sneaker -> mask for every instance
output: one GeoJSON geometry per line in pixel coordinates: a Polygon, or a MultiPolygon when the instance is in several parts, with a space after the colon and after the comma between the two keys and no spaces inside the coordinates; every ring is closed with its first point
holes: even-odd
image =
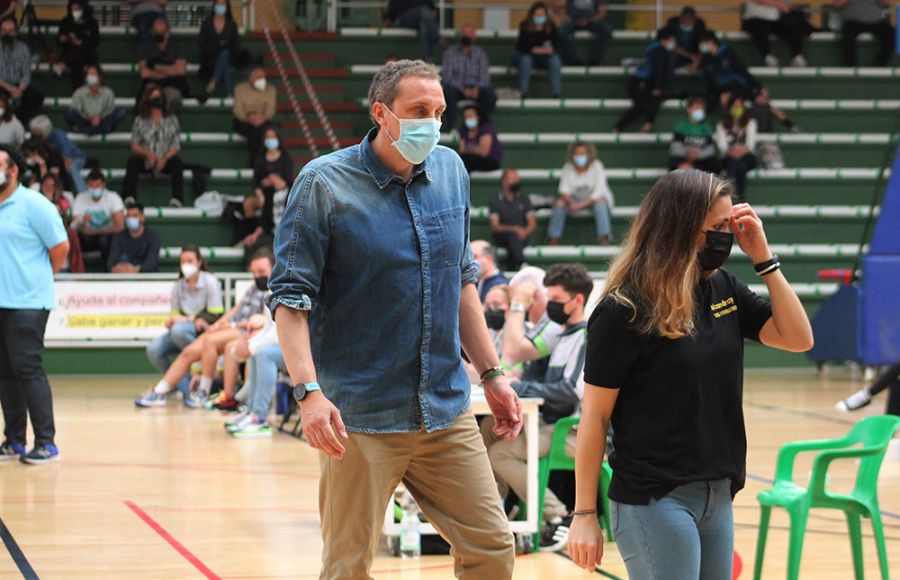
{"type": "Polygon", "coordinates": [[[166,399],[164,394],[159,394],[152,390],[143,395],[138,399],[134,401],[135,407],[143,408],[162,407],[166,405],[166,399]]]}
{"type": "Polygon", "coordinates": [[[213,404],[212,408],[216,410],[230,412],[237,412],[239,407],[239,403],[233,398],[226,398],[222,397],[218,402],[213,404]]]}
{"type": "Polygon", "coordinates": [[[775,67],[779,66],[779,62],[778,58],[771,54],[767,54],[764,58],[764,61],[767,67],[775,67]]]}
{"type": "Polygon", "coordinates": [[[20,457],[20,461],[23,463],[36,465],[45,463],[59,459],[59,453],[57,447],[52,444],[45,444],[41,445],[37,445],[28,453],[20,457]]]}
{"type": "Polygon", "coordinates": [[[241,411],[240,414],[224,424],[225,429],[230,432],[238,428],[252,415],[248,408],[244,407],[241,411]]]}
{"type": "Polygon", "coordinates": [[[169,201],[169,207],[174,208],[181,208],[183,207],[183,203],[179,200],[175,198],[171,198],[169,201]]]}
{"type": "Polygon", "coordinates": [[[797,54],[790,62],[790,67],[804,68],[808,66],[808,62],[802,54],[797,54]]]}
{"type": "Polygon", "coordinates": [[[271,429],[266,421],[261,420],[252,415],[236,429],[229,432],[236,438],[271,438],[272,434],[271,429]]]}
{"type": "Polygon", "coordinates": [[[214,406],[219,403],[224,395],[224,391],[219,391],[211,396],[206,400],[204,404],[204,408],[210,410],[214,409],[214,406]]]}
{"type": "Polygon", "coordinates": [[[544,529],[541,534],[539,551],[544,552],[556,552],[562,549],[566,546],[572,519],[571,514],[564,517],[558,516],[547,522],[544,529]]]}
{"type": "Polygon", "coordinates": [[[209,396],[208,393],[201,391],[196,391],[184,400],[184,405],[190,408],[195,409],[202,409],[204,406],[209,396]]]}
{"type": "Polygon", "coordinates": [[[0,461],[13,460],[18,459],[26,453],[26,450],[24,446],[18,443],[8,441],[4,441],[0,447],[0,461]]]}
{"type": "Polygon", "coordinates": [[[872,397],[867,387],[863,389],[843,400],[838,402],[835,407],[838,411],[845,412],[854,411],[862,408],[870,404],[872,397]]]}

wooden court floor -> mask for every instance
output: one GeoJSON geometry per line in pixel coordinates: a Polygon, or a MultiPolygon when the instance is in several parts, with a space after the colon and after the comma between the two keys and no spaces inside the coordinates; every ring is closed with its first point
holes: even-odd
{"type": "MultiPolygon", "coordinates": [[[[20,560],[40,578],[210,578],[237,579],[317,578],[321,545],[316,507],[318,463],[316,453],[294,438],[276,433],[271,440],[233,440],[222,430],[223,417],[215,412],[189,410],[172,401],[167,409],[135,410],[131,399],[151,383],[151,377],[83,378],[53,377],[61,462],[35,467],[14,463],[0,464],[0,517],[20,551],[20,560]]],[[[776,451],[783,442],[801,439],[835,437],[844,433],[852,420],[883,411],[883,399],[850,417],[833,411],[834,401],[862,386],[849,371],[838,370],[822,380],[807,372],[750,372],[747,377],[745,403],[749,437],[748,483],[735,500],[736,546],[744,568],[741,578],[751,578],[759,512],[754,498],[773,474],[776,451]]],[[[844,579],[852,577],[850,547],[842,514],[814,510],[807,531],[801,578],[844,579]]],[[[612,543],[598,575],[578,570],[563,555],[534,553],[517,559],[516,579],[626,578],[625,568],[612,543]]],[[[879,485],[892,573],[900,578],[900,459],[887,458],[879,485]]],[[[412,580],[453,577],[449,557],[425,557],[417,561],[402,561],[381,552],[372,571],[376,578],[412,580]]],[[[784,578],[786,558],[787,516],[775,512],[763,578],[784,578]]],[[[829,485],[842,490],[852,483],[853,463],[834,464],[829,485]]],[[[868,578],[878,578],[877,561],[868,523],[864,521],[866,573],[868,578]]],[[[23,577],[9,551],[0,548],[0,578],[23,577]]],[[[806,474],[811,461],[801,457],[797,473],[806,474]]]]}

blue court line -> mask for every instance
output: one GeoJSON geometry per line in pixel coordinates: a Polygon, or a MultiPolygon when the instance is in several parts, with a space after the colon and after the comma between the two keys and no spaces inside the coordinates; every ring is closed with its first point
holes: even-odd
{"type": "Polygon", "coordinates": [[[39,578],[13,537],[11,533],[0,517],[0,536],[6,548],[19,570],[25,580],[39,580],[39,578]]]}

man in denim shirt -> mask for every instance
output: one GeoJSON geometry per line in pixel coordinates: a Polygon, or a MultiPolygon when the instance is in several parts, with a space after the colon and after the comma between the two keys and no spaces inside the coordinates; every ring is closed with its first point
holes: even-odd
{"type": "Polygon", "coordinates": [[[511,578],[515,549],[478,428],[469,406],[470,386],[460,356],[461,346],[482,377],[499,436],[514,439],[523,425],[519,401],[505,376],[487,331],[475,284],[477,268],[469,248],[469,178],[457,153],[437,145],[441,115],[446,107],[437,70],[421,61],[398,61],[384,66],[376,75],[369,92],[370,114],[377,126],[360,144],[309,162],[294,183],[275,241],[277,261],[270,283],[271,303],[284,356],[300,405],[304,433],[311,446],[322,451],[319,502],[324,545],[321,578],[368,578],[387,503],[401,480],[413,494],[428,519],[454,547],[456,575],[465,578],[511,578]]]}

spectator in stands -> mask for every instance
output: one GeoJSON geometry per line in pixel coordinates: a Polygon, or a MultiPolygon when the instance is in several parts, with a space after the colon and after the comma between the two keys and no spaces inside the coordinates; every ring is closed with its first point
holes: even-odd
{"type": "Polygon", "coordinates": [[[106,188],[106,181],[102,172],[95,169],[89,173],[87,181],[87,190],[81,192],[76,196],[73,208],[73,225],[78,230],[82,248],[85,252],[100,249],[104,267],[108,262],[113,237],[125,228],[125,207],[121,198],[116,192],[110,191],[106,188]]]}
{"type": "MultiPolygon", "coordinates": [[[[763,87],[755,97],[752,102],[751,116],[757,121],[759,133],[769,133],[774,131],[774,121],[777,121],[787,129],[792,132],[797,133],[801,132],[801,128],[792,121],[785,112],[771,102],[769,92],[767,88],[763,87]]],[[[729,95],[722,93],[723,101],[729,95]]]]}
{"type": "Polygon", "coordinates": [[[385,28],[393,26],[410,29],[418,30],[421,46],[421,59],[431,63],[434,45],[439,41],[439,33],[438,26],[435,16],[436,9],[432,0],[389,0],[383,23],[385,28]]]}
{"type": "Polygon", "coordinates": [[[44,95],[34,87],[31,81],[31,52],[25,43],[17,39],[18,30],[14,18],[7,18],[0,22],[0,95],[10,98],[12,102],[17,103],[16,114],[23,124],[27,124],[40,109],[44,100],[44,95]]]}
{"type": "Polygon", "coordinates": [[[503,344],[503,330],[505,322],[505,317],[510,305],[510,290],[508,285],[499,285],[493,287],[486,295],[484,303],[484,307],[486,323],[492,340],[498,355],[502,358],[503,344]]]}
{"type": "Polygon", "coordinates": [[[856,40],[860,33],[870,32],[879,44],[879,50],[875,60],[876,66],[884,66],[888,64],[894,51],[896,36],[896,30],[891,24],[890,14],[885,10],[891,8],[891,3],[885,0],[833,0],[834,6],[839,9],[842,22],[842,47],[846,65],[855,68],[858,64],[856,52],[856,40]]]}
{"type": "MultiPolygon", "coordinates": [[[[248,391],[247,407],[234,419],[225,424],[226,430],[235,438],[258,438],[271,437],[271,430],[267,420],[279,370],[284,373],[288,372],[278,343],[277,330],[271,317],[267,317],[267,326],[248,338],[245,343],[234,346],[233,355],[239,359],[248,361],[247,372],[243,388],[248,391]]],[[[215,408],[222,408],[223,404],[219,403],[215,408]]]]}
{"type": "Polygon", "coordinates": [[[10,99],[7,95],[0,93],[0,145],[8,145],[17,149],[21,147],[25,140],[25,134],[23,125],[14,114],[11,106],[10,99]]]}
{"type": "Polygon", "coordinates": [[[246,138],[249,157],[249,165],[253,166],[262,149],[263,141],[263,134],[273,119],[276,113],[277,89],[267,83],[264,70],[260,67],[255,67],[250,72],[247,82],[241,83],[235,88],[233,112],[234,116],[233,125],[233,130],[246,138]]]}
{"type": "Polygon", "coordinates": [[[685,6],[679,15],[671,17],[667,22],[666,27],[675,33],[676,44],[675,51],[678,57],[677,66],[691,65],[693,69],[698,69],[701,56],[699,49],[700,40],[707,31],[705,21],[698,17],[694,8],[685,6]]]}
{"type": "Polygon", "coordinates": [[[734,180],[737,199],[742,203],[746,201],[746,187],[747,173],[757,167],[757,159],[754,153],[756,146],[757,125],[756,120],[751,117],[750,112],[741,98],[733,96],[728,103],[723,119],[717,124],[715,138],[718,149],[724,154],[722,162],[727,175],[734,180]]]}
{"type": "Polygon", "coordinates": [[[0,0],[0,21],[4,20],[10,17],[15,19],[18,6],[18,0],[0,0]]]}
{"type": "Polygon", "coordinates": [[[74,188],[65,167],[65,162],[61,154],[56,150],[44,139],[30,138],[22,144],[21,151],[24,156],[27,169],[26,174],[22,178],[22,183],[29,186],[40,183],[44,176],[50,173],[56,174],[63,182],[66,188],[70,190],[74,188]]]}
{"type": "Polygon", "coordinates": [[[99,65],[93,64],[85,67],[85,85],[78,88],[73,94],[70,108],[65,111],[65,120],[73,131],[89,135],[106,134],[114,131],[125,116],[125,110],[115,105],[115,93],[108,87],[103,85],[103,72],[99,65]]]}
{"type": "Polygon", "coordinates": [[[531,77],[533,68],[546,69],[548,73],[553,98],[559,98],[561,94],[561,60],[559,54],[559,37],[557,27],[549,15],[547,4],[540,1],[532,4],[525,19],[520,23],[516,47],[516,58],[518,65],[519,90],[523,99],[528,97],[531,77]]]}
{"type": "Polygon", "coordinates": [[[475,105],[465,107],[463,114],[463,125],[460,129],[459,153],[468,172],[479,171],[494,171],[499,169],[502,156],[502,149],[496,132],[490,122],[483,117],[475,105]]]}
{"type": "Polygon", "coordinates": [[[596,149],[592,143],[576,142],[568,147],[567,161],[563,167],[559,188],[559,197],[554,206],[548,229],[548,236],[550,245],[558,245],[562,238],[567,215],[589,210],[594,214],[596,236],[598,243],[606,245],[611,242],[611,210],[614,204],[613,192],[609,188],[604,166],[597,156],[596,149]]]}
{"type": "Polygon", "coordinates": [[[87,159],[86,153],[70,141],[65,132],[53,126],[49,118],[45,115],[40,115],[30,120],[29,127],[32,139],[38,139],[45,140],[51,148],[58,152],[63,158],[66,170],[76,191],[80,192],[86,190],[86,185],[81,173],[87,159]]]}
{"type": "Polygon", "coordinates": [[[225,95],[229,97],[233,95],[234,89],[233,68],[241,50],[239,32],[231,12],[229,0],[214,0],[212,14],[207,17],[201,25],[199,35],[200,57],[200,78],[208,79],[203,98],[212,95],[220,84],[223,86],[225,95]]]}
{"type": "Polygon", "coordinates": [[[128,0],[132,4],[131,13],[131,24],[136,30],[138,42],[139,48],[152,40],[152,26],[154,21],[160,17],[164,17],[167,0],[128,0]]]}
{"type": "Polygon", "coordinates": [[[675,51],[676,43],[674,31],[665,27],[657,32],[656,40],[647,46],[641,64],[632,72],[628,79],[627,90],[632,105],[615,124],[614,132],[622,132],[632,121],[643,116],[642,132],[648,133],[653,131],[655,120],[662,102],[672,93],[672,85],[676,59],[675,51]]]}
{"type": "Polygon", "coordinates": [[[60,272],[81,273],[85,271],[82,252],[78,233],[71,224],[74,199],[69,192],[64,191],[62,182],[56,174],[49,173],[41,180],[41,193],[57,207],[66,230],[69,244],[69,252],[60,272]]]}
{"type": "Polygon", "coordinates": [[[85,76],[85,66],[98,63],[99,25],[93,14],[93,10],[85,0],[69,0],[66,15],[60,23],[57,40],[63,61],[70,69],[70,75],[73,91],[83,85],[85,76]]]}
{"type": "Polygon", "coordinates": [[[260,153],[254,165],[254,195],[244,199],[244,216],[249,232],[242,241],[247,249],[261,246],[272,246],[274,229],[281,221],[289,189],[294,180],[293,163],[290,153],[284,148],[280,135],[276,129],[269,127],[264,134],[264,152],[260,153]]]}
{"type": "Polygon", "coordinates": [[[480,300],[483,304],[489,291],[494,287],[500,285],[508,285],[508,280],[504,274],[497,268],[492,246],[489,242],[482,240],[471,241],[471,248],[475,260],[479,267],[476,286],[480,300]]]}
{"type": "MultiPolygon", "coordinates": [[[[219,280],[212,274],[208,272],[206,263],[197,247],[190,245],[182,247],[180,259],[179,277],[172,289],[171,300],[172,315],[165,325],[167,331],[149,343],[146,350],[150,362],[162,373],[166,373],[170,366],[170,357],[194,342],[200,334],[209,328],[211,321],[215,322],[224,312],[222,290],[219,280]]],[[[161,389],[157,389],[134,402],[138,407],[164,405],[164,400],[160,400],[177,386],[187,398],[190,394],[188,383],[184,378],[185,371],[182,376],[176,377],[171,385],[161,389]],[[149,400],[153,404],[146,404],[149,400]]]]}
{"type": "Polygon", "coordinates": [[[142,45],[139,51],[139,72],[142,83],[138,95],[139,100],[146,92],[146,88],[149,84],[153,84],[161,88],[168,110],[175,114],[179,112],[181,99],[189,95],[189,87],[186,79],[187,59],[181,44],[172,40],[168,21],[163,17],[159,17],[153,21],[152,30],[152,37],[150,41],[142,45]]]}
{"type": "Polygon", "coordinates": [[[711,103],[713,107],[723,99],[729,99],[733,94],[747,100],[754,99],[761,89],[761,85],[752,75],[734,49],[726,44],[720,43],[715,33],[708,31],[701,37],[699,50],[703,56],[700,65],[706,75],[708,84],[707,91],[711,103]]]}
{"type": "MultiPolygon", "coordinates": [[[[512,383],[513,389],[522,397],[539,397],[544,399],[541,409],[541,425],[539,431],[539,457],[549,454],[555,423],[560,419],[574,415],[579,409],[584,392],[582,373],[585,356],[586,330],[585,309],[593,287],[593,281],[582,264],[559,264],[549,268],[544,282],[549,299],[547,310],[549,318],[565,328],[552,352],[545,375],[537,380],[524,380],[512,383]]],[[[499,485],[507,485],[520,497],[527,497],[527,437],[520,437],[514,440],[494,442],[487,451],[499,485]]],[[[541,551],[555,551],[565,546],[565,536],[572,519],[566,507],[551,490],[546,489],[542,516],[545,524],[541,539],[541,551]],[[564,533],[557,536],[558,529],[564,533]]],[[[574,457],[576,436],[572,430],[566,440],[566,453],[574,457]]]]}
{"type": "Polygon", "coordinates": [[[718,173],[722,168],[713,128],[707,120],[705,99],[698,97],[693,97],[686,100],[686,117],[676,124],[669,150],[669,170],[694,168],[713,173],[718,173]]]}
{"type": "Polygon", "coordinates": [[[489,202],[489,221],[495,246],[505,248],[507,252],[505,265],[507,271],[515,272],[520,269],[524,260],[524,250],[528,244],[530,236],[536,228],[536,217],[528,196],[521,191],[521,183],[519,175],[515,169],[507,168],[503,173],[501,179],[501,191],[489,202]]]}
{"type": "MultiPolygon", "coordinates": [[[[209,396],[215,375],[218,358],[232,342],[246,334],[252,317],[265,311],[265,296],[268,291],[267,286],[261,290],[255,282],[234,306],[209,326],[202,335],[182,350],[175,360],[165,371],[162,378],[155,387],[134,403],[139,407],[165,406],[165,396],[189,371],[192,363],[200,361],[202,365],[201,376],[197,391],[184,401],[186,405],[193,408],[200,408],[205,404],[209,396]]],[[[274,255],[269,251],[256,254],[251,261],[249,270],[254,279],[269,279],[274,262],[274,255]]]]}
{"type": "Polygon", "coordinates": [[[546,274],[541,268],[527,266],[517,273],[510,282],[511,303],[504,328],[504,347],[502,355],[504,362],[508,365],[525,364],[522,377],[543,377],[547,368],[548,357],[555,348],[564,330],[564,326],[552,321],[547,314],[548,298],[547,289],[544,285],[546,274]],[[531,326],[529,330],[525,323],[531,326]]]}
{"type": "Polygon", "coordinates": [[[490,118],[496,106],[496,94],[491,86],[489,57],[484,49],[475,45],[476,31],[472,25],[464,25],[460,31],[460,41],[446,49],[443,56],[441,74],[445,100],[447,106],[444,116],[445,126],[452,128],[456,123],[457,108],[460,100],[475,101],[485,118],[490,118]]]}
{"type": "Polygon", "coordinates": [[[594,36],[594,42],[590,58],[588,62],[592,66],[602,64],[608,40],[611,36],[611,30],[607,20],[607,8],[605,0],[565,0],[565,13],[566,17],[559,26],[559,32],[563,62],[568,65],[583,66],[584,62],[578,55],[575,47],[574,36],[576,31],[586,30],[591,32],[594,36]]]}
{"type": "Polygon", "coordinates": [[[109,272],[114,273],[153,273],[159,270],[158,266],[161,243],[159,236],[145,225],[144,206],[137,202],[126,205],[125,230],[116,234],[112,241],[108,259],[106,265],[109,272]]]}
{"type": "Polygon", "coordinates": [[[779,65],[779,59],[771,53],[769,36],[775,33],[787,42],[792,59],[789,65],[797,67],[807,67],[807,62],[802,53],[803,39],[811,30],[808,23],[800,12],[792,9],[790,5],[790,0],[746,0],[744,6],[742,28],[749,34],[754,45],[767,66],[774,67],[779,65]]]}
{"type": "Polygon", "coordinates": [[[137,194],[137,183],[139,174],[144,173],[158,174],[167,172],[171,177],[171,193],[170,206],[181,207],[183,203],[183,164],[179,155],[180,149],[180,126],[176,117],[169,113],[162,91],[158,86],[151,84],[146,87],[139,106],[139,111],[132,128],[131,150],[133,154],[127,161],[126,172],[122,187],[125,197],[134,199],[137,194]]]}

